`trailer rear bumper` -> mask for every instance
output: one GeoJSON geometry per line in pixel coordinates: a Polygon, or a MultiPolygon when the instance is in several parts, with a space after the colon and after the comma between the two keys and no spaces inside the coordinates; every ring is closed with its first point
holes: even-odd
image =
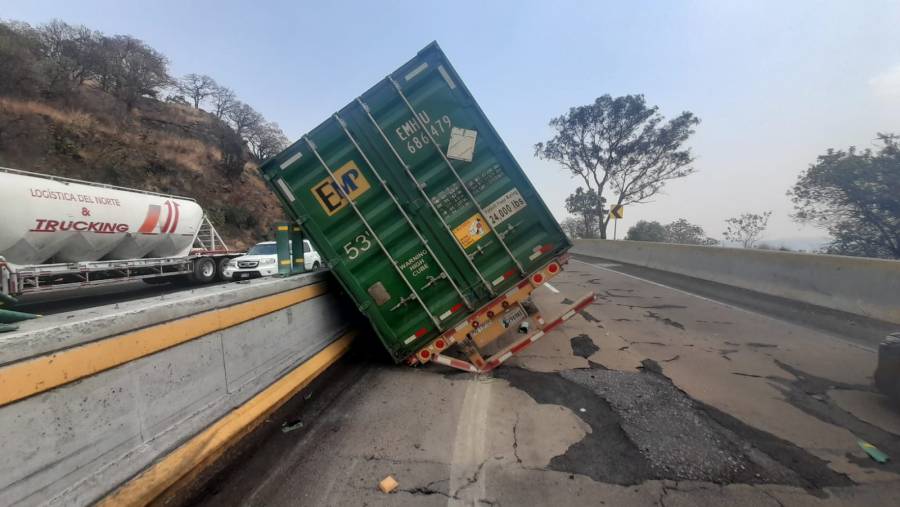
{"type": "Polygon", "coordinates": [[[559,317],[545,322],[539,311],[525,312],[523,305],[530,297],[533,291],[560,273],[569,256],[565,254],[548,263],[511,289],[475,312],[455,327],[448,330],[407,358],[406,362],[410,365],[423,364],[432,361],[473,373],[485,373],[495,368],[514,355],[529,347],[533,343],[595,301],[596,297],[593,291],[565,309],[559,317]],[[481,349],[491,344],[510,328],[510,316],[517,310],[526,314],[523,322],[528,322],[524,337],[516,340],[485,359],[481,349]],[[452,349],[462,351],[468,361],[447,354],[452,349]]]}
{"type": "MultiPolygon", "coordinates": [[[[592,292],[569,307],[558,317],[540,327],[530,334],[497,352],[487,359],[474,362],[480,362],[484,365],[479,367],[469,362],[437,353],[432,359],[434,362],[473,373],[486,373],[497,367],[516,354],[524,350],[547,334],[596,300],[596,294],[592,292]]],[[[536,317],[539,323],[544,322],[542,318],[536,317]]]]}

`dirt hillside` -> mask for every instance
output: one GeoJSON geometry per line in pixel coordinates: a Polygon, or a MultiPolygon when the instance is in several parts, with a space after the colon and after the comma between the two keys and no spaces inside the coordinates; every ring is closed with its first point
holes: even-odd
{"type": "Polygon", "coordinates": [[[284,217],[279,202],[266,186],[241,139],[229,126],[209,113],[180,104],[142,97],[130,112],[111,96],[85,84],[65,101],[35,100],[0,96],[0,166],[178,195],[194,198],[201,204],[229,246],[242,249],[260,240],[272,238],[273,223],[284,217]]]}

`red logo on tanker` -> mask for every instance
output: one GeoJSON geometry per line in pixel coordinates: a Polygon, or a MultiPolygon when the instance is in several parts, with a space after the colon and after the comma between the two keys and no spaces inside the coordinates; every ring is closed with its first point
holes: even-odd
{"type": "MultiPolygon", "coordinates": [[[[66,231],[91,232],[104,234],[127,233],[130,229],[128,224],[122,223],[105,222],[101,221],[36,219],[36,226],[29,231],[33,232],[51,232],[66,231]]],[[[172,233],[176,230],[180,217],[178,202],[167,201],[162,205],[149,205],[147,214],[138,232],[145,234],[154,234],[155,227],[158,225],[163,205],[168,209],[166,219],[161,228],[160,233],[172,233]]],[[[82,215],[86,217],[91,216],[88,208],[82,208],[82,215]]]]}
{"type": "MultiPolygon", "coordinates": [[[[167,209],[167,216],[165,221],[159,233],[174,233],[180,217],[178,202],[167,201],[163,204],[167,209]]],[[[142,225],[138,230],[139,233],[146,234],[153,234],[156,227],[158,225],[162,209],[161,205],[150,205],[146,216],[142,225]]]]}

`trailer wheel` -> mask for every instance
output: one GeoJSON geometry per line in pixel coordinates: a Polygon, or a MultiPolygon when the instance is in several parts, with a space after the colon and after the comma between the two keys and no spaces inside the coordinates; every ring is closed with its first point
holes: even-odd
{"type": "Polygon", "coordinates": [[[220,281],[230,281],[230,278],[225,276],[224,273],[228,263],[230,262],[231,258],[227,257],[224,257],[218,261],[216,273],[216,279],[220,281]]]}
{"type": "Polygon", "coordinates": [[[194,265],[192,279],[195,283],[204,284],[212,282],[216,278],[217,267],[215,262],[212,258],[206,257],[202,257],[194,261],[194,265]]]}

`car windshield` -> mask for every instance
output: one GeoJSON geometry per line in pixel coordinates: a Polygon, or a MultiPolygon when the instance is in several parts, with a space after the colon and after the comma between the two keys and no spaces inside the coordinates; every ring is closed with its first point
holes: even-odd
{"type": "Polygon", "coordinates": [[[247,253],[247,255],[276,255],[276,245],[273,243],[262,243],[253,246],[247,253]]]}

